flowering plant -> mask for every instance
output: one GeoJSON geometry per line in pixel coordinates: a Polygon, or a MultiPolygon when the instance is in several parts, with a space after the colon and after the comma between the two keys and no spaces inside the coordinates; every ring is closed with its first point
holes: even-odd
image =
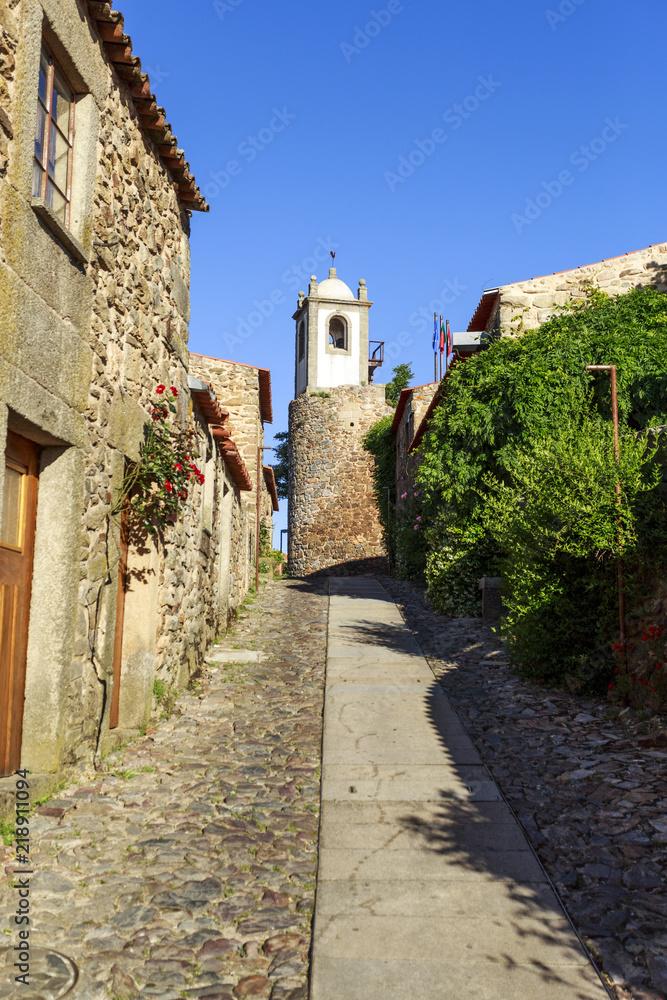
{"type": "Polygon", "coordinates": [[[608,696],[611,701],[636,708],[651,708],[657,711],[663,711],[667,705],[667,665],[663,660],[665,652],[662,640],[663,626],[651,625],[645,633],[632,644],[613,643],[612,650],[616,663],[613,679],[608,686],[608,696]]]}
{"type": "Polygon", "coordinates": [[[151,421],[145,424],[145,439],[140,448],[140,459],[125,477],[119,499],[112,513],[117,514],[125,507],[134,518],[140,521],[147,532],[154,535],[158,529],[174,519],[186,503],[191,482],[204,483],[204,476],[197,466],[193,456],[195,434],[193,430],[184,430],[173,426],[170,417],[178,412],[173,400],[178,396],[178,390],[172,386],[167,396],[167,387],[160,383],[154,391],[158,397],[151,411],[151,421]]]}

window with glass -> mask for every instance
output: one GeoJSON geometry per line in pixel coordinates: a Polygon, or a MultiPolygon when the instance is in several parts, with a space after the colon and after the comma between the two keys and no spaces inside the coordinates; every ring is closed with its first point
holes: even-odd
{"type": "Polygon", "coordinates": [[[42,198],[52,209],[64,226],[69,226],[70,217],[72,154],[75,100],[62,72],[47,48],[43,45],[40,61],[37,122],[36,127],[32,193],[34,197],[42,198]]]}

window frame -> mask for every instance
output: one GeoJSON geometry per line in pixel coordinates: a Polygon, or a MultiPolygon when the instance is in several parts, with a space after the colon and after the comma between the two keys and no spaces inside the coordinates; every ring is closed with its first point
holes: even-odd
{"type": "Polygon", "coordinates": [[[350,330],[349,323],[346,317],[338,313],[335,313],[327,319],[327,332],[326,349],[328,353],[351,355],[350,342],[350,330]],[[342,323],[344,330],[344,347],[338,347],[332,342],[331,325],[334,320],[338,320],[342,323]]]}
{"type": "Polygon", "coordinates": [[[42,139],[42,160],[37,157],[37,122],[33,155],[33,174],[32,197],[40,199],[50,208],[64,227],[69,231],[71,218],[73,161],[74,157],[75,118],[77,95],[61,65],[54,55],[46,40],[42,39],[40,54],[39,74],[42,69],[42,56],[46,57],[48,65],[48,74],[46,80],[46,102],[43,102],[39,92],[39,82],[37,90],[37,112],[39,121],[40,108],[44,114],[44,127],[42,139]],[[71,96],[70,109],[67,136],[53,118],[53,98],[56,74],[69,91],[71,96]],[[50,158],[56,134],[60,135],[67,144],[66,188],[64,192],[50,173],[50,158]],[[60,216],[49,200],[49,181],[65,201],[64,220],[60,220],[60,216]],[[36,165],[41,172],[39,191],[35,193],[35,169],[36,165]]]}

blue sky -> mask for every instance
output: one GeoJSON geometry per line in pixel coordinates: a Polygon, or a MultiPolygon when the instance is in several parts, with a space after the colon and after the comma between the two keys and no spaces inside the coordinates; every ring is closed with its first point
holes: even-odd
{"type": "MultiPolygon", "coordinates": [[[[384,340],[392,357],[376,380],[387,381],[394,363],[411,362],[418,384],[432,379],[431,333],[420,330],[419,309],[431,314],[437,299],[453,330],[465,330],[484,288],[596,261],[666,240],[665,221],[664,39],[667,20],[667,0],[468,0],[463,4],[438,0],[338,0],[328,3],[262,0],[119,0],[127,31],[211,207],[209,215],[193,214],[191,350],[271,368],[275,422],[268,432],[286,429],[294,372],[294,308],[310,272],[326,278],[328,262],[312,263],[318,248],[335,248],[338,273],[354,290],[363,276],[372,300],[371,339],[384,340]]],[[[274,524],[286,525],[286,502],[274,524]]]]}

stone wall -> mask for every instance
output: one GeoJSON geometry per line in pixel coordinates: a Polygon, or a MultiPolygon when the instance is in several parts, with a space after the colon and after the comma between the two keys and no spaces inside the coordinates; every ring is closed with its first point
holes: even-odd
{"type": "Polygon", "coordinates": [[[340,386],[319,394],[306,391],[290,403],[289,544],[288,562],[291,575],[302,577],[312,574],[341,575],[386,571],[386,559],[373,491],[373,458],[362,446],[362,439],[372,424],[393,411],[385,404],[385,388],[381,385],[360,386],[340,386]]]}
{"type": "Polygon", "coordinates": [[[419,456],[413,453],[409,455],[408,450],[424,416],[440,384],[436,382],[413,388],[407,403],[403,411],[396,433],[396,501],[399,507],[402,503],[401,497],[414,482],[419,463],[419,456]]]}
{"type": "Polygon", "coordinates": [[[667,245],[658,244],[641,250],[575,269],[502,286],[485,330],[497,334],[514,336],[526,330],[536,328],[552,316],[557,307],[584,297],[586,285],[591,284],[612,296],[625,293],[632,288],[640,286],[652,286],[667,292],[667,245]]]}
{"type": "MultiPolygon", "coordinates": [[[[129,547],[130,585],[126,601],[119,729],[109,730],[117,600],[119,519],[109,517],[128,463],[136,462],[159,382],[177,388],[177,421],[196,430],[195,452],[217,496],[231,486],[207,425],[190,399],[187,380],[189,301],[189,217],[158,150],[141,126],[128,89],[109,62],[94,25],[76,0],[0,0],[0,427],[2,451],[7,428],[34,441],[42,448],[26,681],[22,765],[37,773],[52,774],[90,763],[128,730],[139,730],[155,708],[152,683],[156,677],[170,687],[181,686],[198,667],[218,625],[219,504],[214,503],[209,525],[203,522],[202,486],[193,484],[185,513],[156,541],[148,537],[129,547]],[[80,98],[77,104],[71,226],[67,231],[46,223],[31,201],[31,183],[39,59],[44,13],[49,44],[80,98]]],[[[0,462],[0,507],[4,465],[0,462]]]]}
{"type": "MultiPolygon", "coordinates": [[[[255,583],[256,524],[257,512],[257,449],[264,446],[264,424],[260,386],[260,368],[192,353],[190,357],[190,374],[211,385],[221,406],[230,413],[226,425],[248,471],[253,489],[239,494],[240,510],[234,510],[232,526],[232,543],[230,551],[230,615],[234,614],[240,605],[249,586],[255,583]]],[[[260,524],[266,524],[272,535],[272,503],[261,466],[271,463],[271,451],[261,452],[266,458],[261,460],[259,474],[260,500],[260,524]]]]}

